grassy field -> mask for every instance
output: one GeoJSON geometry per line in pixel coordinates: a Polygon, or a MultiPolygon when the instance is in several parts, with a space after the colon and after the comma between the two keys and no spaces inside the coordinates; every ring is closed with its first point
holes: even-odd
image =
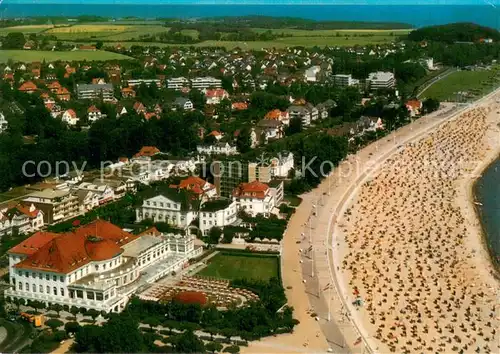
{"type": "Polygon", "coordinates": [[[21,187],[16,187],[12,189],[9,191],[2,193],[0,193],[0,203],[3,202],[14,199],[23,197],[30,193],[24,186],[19,186],[21,187]]]}
{"type": "Polygon", "coordinates": [[[500,66],[492,67],[492,70],[470,71],[459,71],[451,74],[442,80],[438,81],[422,93],[420,98],[435,98],[441,101],[456,101],[458,92],[467,92],[469,98],[479,97],[490,91],[495,87],[500,86],[500,66]]]}
{"type": "Polygon", "coordinates": [[[273,277],[278,277],[279,258],[275,256],[243,254],[225,252],[221,252],[209,260],[208,266],[202,269],[197,275],[231,280],[244,278],[251,279],[258,279],[266,281],[273,277]]]}
{"type": "MultiPolygon", "coordinates": [[[[208,47],[221,46],[230,50],[236,47],[249,49],[280,48],[295,46],[311,47],[316,46],[347,46],[388,43],[394,41],[399,36],[406,35],[410,30],[309,30],[287,29],[272,29],[271,31],[277,34],[284,34],[289,36],[270,41],[235,42],[223,40],[219,41],[209,40],[194,45],[198,47],[208,47]]],[[[167,32],[169,28],[156,23],[146,24],[120,23],[91,23],[87,24],[80,24],[41,29],[45,34],[54,36],[63,41],[84,40],[94,41],[103,39],[108,45],[116,44],[120,41],[137,40],[146,35],[167,32]]],[[[180,44],[172,44],[145,42],[136,42],[134,43],[121,43],[126,46],[134,45],[180,46],[187,46],[180,44]]],[[[199,33],[195,30],[182,30],[183,34],[198,38],[199,33]]],[[[254,31],[259,32],[267,31],[267,29],[255,28],[254,31]]]]}
{"type": "Polygon", "coordinates": [[[125,40],[138,39],[142,36],[164,32],[168,32],[169,28],[159,25],[136,25],[114,24],[83,24],[71,26],[53,28],[43,32],[48,35],[53,35],[62,40],[90,39],[115,40],[125,40]]]}
{"type": "Polygon", "coordinates": [[[35,33],[39,33],[40,32],[45,31],[54,27],[53,25],[26,25],[24,26],[20,26],[6,27],[0,28],[0,35],[5,35],[11,32],[21,32],[25,34],[35,33]]]}
{"type": "Polygon", "coordinates": [[[105,51],[64,51],[60,52],[54,51],[38,51],[16,50],[0,50],[0,63],[4,63],[10,60],[17,62],[27,62],[40,61],[44,60],[48,62],[61,60],[70,61],[95,61],[118,60],[127,60],[133,58],[123,55],[105,51]]]}

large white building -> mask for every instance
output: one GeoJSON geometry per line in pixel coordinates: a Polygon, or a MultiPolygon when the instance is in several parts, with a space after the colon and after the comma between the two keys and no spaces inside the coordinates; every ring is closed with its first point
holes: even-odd
{"type": "Polygon", "coordinates": [[[112,84],[76,84],[76,91],[78,99],[101,99],[105,101],[114,100],[114,90],[112,84]]]}
{"type": "Polygon", "coordinates": [[[389,89],[394,87],[396,82],[394,74],[391,72],[374,72],[369,74],[369,76],[366,81],[370,89],[389,89]]]}
{"type": "Polygon", "coordinates": [[[201,90],[211,88],[221,88],[222,86],[222,81],[213,77],[199,77],[191,79],[191,86],[192,88],[201,90]]]}
{"type": "Polygon", "coordinates": [[[178,77],[176,78],[172,78],[167,80],[167,88],[170,89],[176,90],[180,90],[186,87],[189,87],[189,80],[183,77],[178,77]]]}
{"type": "Polygon", "coordinates": [[[142,205],[136,209],[136,223],[146,219],[152,220],[155,222],[164,222],[176,227],[183,228],[188,227],[197,216],[198,212],[196,205],[199,201],[194,201],[189,193],[183,190],[178,190],[170,188],[158,187],[153,189],[149,192],[151,197],[145,197],[142,205]]]}
{"type": "Polygon", "coordinates": [[[208,235],[211,228],[216,227],[223,228],[234,223],[237,219],[237,203],[235,200],[223,199],[208,201],[201,206],[199,214],[199,228],[203,235],[208,235]]]}
{"type": "Polygon", "coordinates": [[[335,85],[344,87],[347,86],[353,86],[359,84],[359,80],[355,79],[353,79],[351,74],[337,74],[333,76],[333,81],[335,85]]]}
{"type": "Polygon", "coordinates": [[[194,237],[169,234],[165,236],[154,229],[139,235],[133,235],[106,221],[99,220],[68,233],[59,234],[46,232],[38,232],[9,251],[9,264],[10,286],[4,293],[6,298],[42,301],[47,304],[57,304],[109,312],[119,312],[124,308],[130,297],[137,289],[175,271],[182,269],[189,259],[201,254],[201,249],[194,249],[194,237]]]}
{"type": "Polygon", "coordinates": [[[148,86],[153,85],[151,84],[158,86],[156,87],[161,87],[161,80],[157,79],[129,79],[131,80],[127,80],[128,87],[132,87],[139,86],[142,84],[144,84],[148,86]]]}
{"type": "Polygon", "coordinates": [[[233,197],[237,203],[239,209],[244,211],[250,215],[255,216],[258,214],[262,214],[267,217],[272,212],[275,205],[275,199],[268,185],[260,182],[256,180],[248,183],[242,183],[233,190],[233,197]]]}

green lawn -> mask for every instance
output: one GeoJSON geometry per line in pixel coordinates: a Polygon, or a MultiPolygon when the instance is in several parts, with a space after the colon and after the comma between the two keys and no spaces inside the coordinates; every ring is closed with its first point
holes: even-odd
{"type": "Polygon", "coordinates": [[[266,281],[273,277],[278,277],[279,259],[277,256],[241,254],[226,252],[221,252],[209,260],[209,264],[198,273],[197,275],[231,280],[245,278],[250,279],[258,279],[266,281]]]}
{"type": "Polygon", "coordinates": [[[101,51],[64,51],[60,52],[54,51],[38,51],[16,50],[0,50],[0,63],[4,63],[10,60],[17,62],[25,62],[40,61],[44,60],[48,62],[60,60],[69,61],[95,61],[118,60],[127,60],[132,58],[124,55],[111,52],[101,51]]]}
{"type": "Polygon", "coordinates": [[[470,98],[478,97],[483,95],[500,85],[500,66],[492,67],[492,70],[470,71],[459,71],[451,74],[442,80],[438,81],[422,93],[420,98],[435,98],[441,101],[455,101],[458,92],[467,92],[470,98]]]}

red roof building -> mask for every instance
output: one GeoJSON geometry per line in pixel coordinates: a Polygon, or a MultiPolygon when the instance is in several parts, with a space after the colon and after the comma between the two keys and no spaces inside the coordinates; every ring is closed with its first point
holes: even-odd
{"type": "Polygon", "coordinates": [[[145,157],[151,157],[161,152],[157,147],[151,146],[143,146],[140,151],[133,156],[134,158],[145,157]]]}
{"type": "Polygon", "coordinates": [[[25,81],[18,89],[19,91],[28,93],[32,93],[38,90],[37,86],[31,81],[25,81]]]}

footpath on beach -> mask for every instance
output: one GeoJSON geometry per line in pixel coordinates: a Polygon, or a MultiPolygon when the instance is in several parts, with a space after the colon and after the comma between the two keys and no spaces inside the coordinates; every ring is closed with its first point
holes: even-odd
{"type": "MultiPolygon", "coordinates": [[[[358,196],[367,176],[380,175],[385,162],[409,153],[413,161],[396,161],[411,165],[420,155],[405,150],[414,143],[423,141],[446,125],[451,125],[434,138],[436,143],[430,150],[438,150],[462,137],[465,143],[474,144],[455,127],[461,124],[468,129],[477,128],[482,133],[468,138],[480,139],[478,143],[469,149],[463,144],[464,154],[480,162],[487,160],[485,149],[492,149],[485,140],[493,124],[497,91],[467,107],[447,104],[438,111],[401,128],[382,139],[371,144],[349,158],[332,172],[319,187],[303,196],[304,200],[293,217],[284,240],[283,278],[285,287],[291,287],[287,292],[289,304],[294,307],[297,318],[307,321],[304,326],[299,325],[292,337],[300,338],[287,348],[298,345],[310,352],[323,352],[329,348],[335,352],[411,352],[421,347],[421,351],[459,348],[457,344],[448,342],[450,337],[454,342],[459,337],[463,347],[465,342],[458,335],[459,323],[448,326],[446,330],[454,333],[444,337],[442,325],[430,329],[430,324],[417,324],[419,319],[388,318],[389,307],[376,296],[376,289],[372,289],[371,294],[353,286],[353,273],[342,264],[346,259],[348,268],[355,263],[360,262],[356,281],[368,284],[377,276],[377,288],[391,287],[388,280],[402,267],[407,269],[404,263],[393,262],[388,269],[392,275],[375,274],[379,262],[389,262],[389,256],[382,251],[378,260],[361,259],[367,255],[352,253],[349,257],[349,244],[344,241],[357,237],[352,246],[376,249],[378,240],[371,236],[374,244],[366,243],[362,237],[382,231],[376,227],[390,227],[389,232],[407,234],[413,226],[397,230],[393,225],[402,224],[417,216],[405,215],[406,220],[397,220],[403,216],[387,209],[386,191],[374,190],[375,194],[364,194],[365,202],[359,202],[358,196]],[[365,208],[373,208],[361,215],[358,211],[350,217],[350,226],[345,216],[346,208],[356,200],[365,208]],[[484,117],[482,129],[478,126],[468,126],[472,120],[470,114],[484,117]],[[421,343],[435,331],[439,333],[445,345],[437,340],[421,343]],[[387,224],[390,218],[382,213],[394,213],[392,224],[387,224]],[[374,320],[386,330],[380,330],[370,322],[374,320]],[[489,111],[477,111],[479,106],[490,107],[489,111]],[[387,225],[378,225],[383,217],[387,225]],[[363,233],[358,236],[356,230],[361,227],[363,233]],[[303,305],[304,295],[308,300],[308,305],[303,305]],[[317,328],[321,328],[321,335],[316,334],[317,328]],[[366,310],[368,305],[372,305],[371,312],[366,310]],[[376,267],[369,269],[374,260],[376,267]],[[448,133],[454,137],[447,140],[448,133]]],[[[395,313],[398,307],[411,314],[422,295],[402,293],[391,311],[395,313]]],[[[456,198],[463,194],[455,192],[459,186],[465,186],[465,178],[448,181],[455,195],[446,196],[448,203],[456,203],[456,198]]],[[[400,183],[413,172],[407,165],[404,170],[384,176],[400,183]]],[[[457,157],[440,153],[432,158],[445,156],[447,164],[460,156],[460,144],[446,148],[456,150],[457,157]]],[[[412,186],[402,184],[392,199],[396,203],[390,207],[401,206],[399,195],[412,186]]],[[[499,337],[490,330],[488,334],[482,333],[486,343],[492,343],[499,337]]],[[[427,201],[417,199],[413,202],[418,209],[429,205],[427,201]]],[[[403,238],[399,241],[408,252],[408,239],[403,238]]],[[[469,236],[462,241],[463,247],[470,247],[469,236]]],[[[433,300],[438,288],[430,285],[433,300]]],[[[417,172],[412,178],[417,184],[419,176],[417,172]]],[[[428,312],[436,311],[428,304],[428,312]]],[[[392,284],[392,291],[396,292],[396,285],[392,284]]],[[[435,220],[428,219],[427,223],[432,224],[435,220]]],[[[464,320],[472,318],[463,314],[464,320]]],[[[439,214],[439,203],[435,208],[439,214]]],[[[394,300],[385,298],[388,303],[394,300]]],[[[429,158],[424,151],[425,160],[429,158]]],[[[494,317],[489,324],[494,324],[494,317]]]]}

